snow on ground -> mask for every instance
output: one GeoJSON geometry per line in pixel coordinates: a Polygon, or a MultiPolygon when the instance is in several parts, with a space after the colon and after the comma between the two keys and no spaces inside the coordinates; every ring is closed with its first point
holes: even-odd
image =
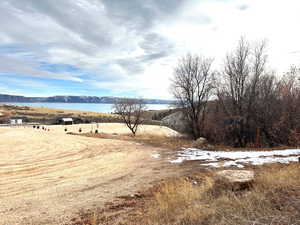
{"type": "Polygon", "coordinates": [[[214,151],[209,151],[192,148],[187,148],[177,154],[177,159],[170,161],[172,163],[181,163],[185,161],[197,160],[202,161],[202,165],[212,167],[226,167],[235,166],[240,168],[244,168],[244,164],[258,165],[262,165],[266,163],[283,163],[296,162],[300,156],[300,149],[272,150],[274,151],[238,151],[234,152],[214,151]]]}
{"type": "Polygon", "coordinates": [[[150,155],[154,158],[160,158],[160,154],[157,153],[155,154],[150,155]]]}

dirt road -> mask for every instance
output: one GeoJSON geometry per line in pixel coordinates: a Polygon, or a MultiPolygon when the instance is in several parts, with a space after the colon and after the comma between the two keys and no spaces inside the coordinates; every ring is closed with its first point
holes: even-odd
{"type": "Polygon", "coordinates": [[[69,135],[56,132],[47,132],[30,128],[0,128],[0,224],[63,224],[70,221],[72,217],[82,209],[86,210],[101,206],[106,202],[111,201],[117,196],[130,194],[147,187],[151,182],[176,173],[176,165],[169,164],[164,160],[151,156],[164,150],[136,143],[116,140],[100,139],[69,135]]]}

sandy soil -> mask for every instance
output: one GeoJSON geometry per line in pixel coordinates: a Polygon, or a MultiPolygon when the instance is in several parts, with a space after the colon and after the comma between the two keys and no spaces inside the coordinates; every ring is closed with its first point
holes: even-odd
{"type": "MultiPolygon", "coordinates": [[[[153,158],[152,154],[164,151],[163,149],[155,148],[132,142],[76,136],[63,134],[62,126],[51,126],[51,130],[48,132],[31,128],[0,128],[0,224],[63,224],[70,221],[81,209],[85,210],[103,206],[105,202],[111,201],[117,196],[130,194],[147,187],[154,181],[174,174],[178,166],[170,164],[160,158],[153,158]]],[[[101,124],[101,131],[111,129],[121,134],[123,129],[118,129],[109,126],[120,126],[111,124],[101,124]]]]}
{"type": "MultiPolygon", "coordinates": [[[[125,124],[121,123],[95,123],[93,124],[86,124],[64,125],[57,125],[43,126],[47,129],[50,129],[50,132],[65,133],[67,128],[67,132],[78,133],[79,133],[79,129],[81,128],[81,133],[86,133],[95,132],[97,129],[99,133],[114,134],[131,134],[131,132],[125,124]]],[[[142,134],[158,135],[169,136],[178,136],[181,135],[177,132],[169,128],[164,126],[148,125],[140,125],[138,128],[137,135],[142,134]]]]}

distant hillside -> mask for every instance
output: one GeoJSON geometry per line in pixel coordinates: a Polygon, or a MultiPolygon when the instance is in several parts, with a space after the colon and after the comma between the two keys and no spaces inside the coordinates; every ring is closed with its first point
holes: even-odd
{"type": "MultiPolygon", "coordinates": [[[[122,98],[114,97],[108,97],[86,96],[63,96],[41,97],[29,97],[13,95],[0,94],[0,103],[3,102],[25,102],[30,103],[39,102],[60,103],[106,103],[111,104],[122,98]]],[[[146,104],[171,104],[175,102],[173,101],[168,100],[148,99],[143,99],[143,100],[146,104]]]]}

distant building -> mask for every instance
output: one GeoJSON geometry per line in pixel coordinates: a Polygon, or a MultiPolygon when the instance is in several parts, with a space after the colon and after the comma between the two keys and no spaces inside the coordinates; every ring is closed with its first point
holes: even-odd
{"type": "Polygon", "coordinates": [[[14,117],[10,117],[9,121],[11,125],[19,125],[23,124],[26,120],[28,118],[20,116],[16,116],[14,117]]]}
{"type": "Polygon", "coordinates": [[[63,118],[58,118],[57,121],[58,124],[68,125],[72,125],[74,121],[73,122],[73,118],[69,117],[61,117],[63,118]]]}
{"type": "Polygon", "coordinates": [[[67,125],[78,124],[83,123],[86,121],[82,121],[84,120],[78,117],[74,117],[62,116],[63,117],[59,117],[54,120],[56,121],[53,121],[53,124],[67,125]]]}

